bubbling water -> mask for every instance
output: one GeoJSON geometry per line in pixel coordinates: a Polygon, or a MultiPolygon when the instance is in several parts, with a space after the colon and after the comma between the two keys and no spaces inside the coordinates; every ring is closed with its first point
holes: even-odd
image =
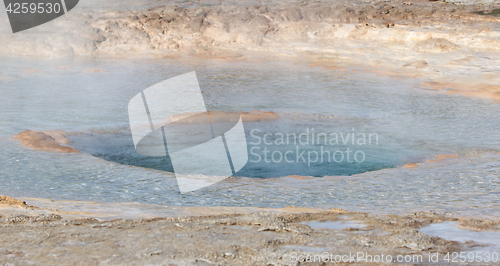
{"type": "Polygon", "coordinates": [[[0,195],[113,202],[131,201],[169,205],[201,206],[248,206],[271,207],[297,206],[327,208],[339,207],[354,210],[381,212],[401,212],[432,209],[480,215],[492,215],[500,213],[498,208],[500,131],[500,106],[492,102],[408,88],[423,81],[414,79],[400,80],[373,76],[360,71],[348,73],[280,62],[263,65],[246,62],[230,62],[204,60],[166,59],[151,60],[41,61],[17,59],[3,59],[0,65],[2,96],[0,100],[0,195]],[[169,157],[148,157],[140,155],[135,151],[129,129],[127,106],[130,99],[153,84],[192,71],[197,71],[207,109],[229,112],[247,112],[262,110],[276,113],[279,117],[273,120],[244,122],[249,156],[248,164],[232,178],[192,193],[179,194],[169,157]],[[59,129],[75,133],[68,137],[83,154],[66,155],[37,152],[23,147],[9,137],[27,129],[36,130],[59,129]],[[458,154],[458,159],[421,164],[416,170],[399,168],[404,164],[422,162],[439,154],[458,154]],[[304,180],[280,178],[289,175],[323,177],[304,180]],[[104,69],[100,73],[84,72],[89,68],[104,69]],[[27,64],[36,71],[24,72],[27,64]]]}

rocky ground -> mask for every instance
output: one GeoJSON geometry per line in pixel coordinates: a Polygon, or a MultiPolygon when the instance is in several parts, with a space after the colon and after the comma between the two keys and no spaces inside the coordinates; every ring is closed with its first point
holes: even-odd
{"type": "MultiPolygon", "coordinates": [[[[428,261],[428,252],[446,253],[467,250],[479,245],[473,242],[459,243],[420,233],[418,229],[432,223],[458,220],[462,227],[477,230],[493,230],[500,222],[491,220],[457,219],[448,214],[428,212],[414,213],[406,215],[376,215],[346,211],[341,209],[323,210],[287,207],[283,209],[231,208],[223,210],[215,208],[194,209],[188,210],[189,215],[180,211],[158,218],[113,219],[100,213],[69,212],[48,208],[29,206],[25,202],[2,196],[0,200],[0,261],[6,265],[215,265],[300,265],[297,260],[308,255],[322,255],[326,252],[335,255],[346,255],[359,252],[371,255],[392,256],[394,261],[400,255],[422,255],[428,261]],[[353,225],[335,229],[314,229],[303,223],[309,221],[327,222],[331,221],[356,222],[367,226],[360,228],[353,225]]],[[[349,262],[359,265],[384,265],[388,263],[358,261],[349,262]]],[[[58,204],[50,201],[44,201],[49,206],[58,204]]],[[[309,265],[325,265],[322,261],[309,265]]]]}
{"type": "Polygon", "coordinates": [[[308,1],[232,1],[228,0],[180,1],[166,0],[162,1],[139,1],[122,4],[82,4],[62,18],[33,29],[12,35],[7,20],[0,29],[0,54],[6,56],[41,57],[131,57],[135,56],[161,58],[168,57],[192,56],[230,60],[252,60],[256,62],[264,62],[270,60],[285,60],[306,63],[314,67],[324,67],[333,71],[354,67],[396,78],[418,77],[425,79],[422,88],[474,97],[500,100],[499,76],[500,54],[500,19],[498,15],[499,1],[436,1],[420,0],[368,1],[364,0],[308,1]]]}

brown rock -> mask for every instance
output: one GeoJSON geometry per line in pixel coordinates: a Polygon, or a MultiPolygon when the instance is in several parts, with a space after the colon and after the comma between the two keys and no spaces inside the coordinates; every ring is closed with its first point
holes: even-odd
{"type": "Polygon", "coordinates": [[[80,153],[79,151],[73,148],[65,146],[60,145],[55,139],[49,135],[42,132],[36,131],[27,130],[13,136],[14,139],[18,139],[27,147],[32,148],[38,150],[50,152],[69,153],[80,153]]]}
{"type": "Polygon", "coordinates": [[[268,121],[273,121],[278,120],[280,116],[277,114],[273,112],[267,111],[260,111],[256,111],[244,112],[240,113],[241,117],[244,122],[249,122],[268,121]]]}
{"type": "Polygon", "coordinates": [[[26,203],[26,202],[14,199],[14,198],[8,196],[4,196],[0,195],[0,206],[8,206],[25,207],[29,207],[26,203]]]}
{"type": "Polygon", "coordinates": [[[419,165],[415,163],[408,163],[410,164],[405,164],[403,167],[408,169],[417,168],[419,167],[419,165]]]}
{"type": "MultiPolygon", "coordinates": [[[[257,111],[243,112],[240,113],[242,121],[245,122],[273,121],[279,119],[279,115],[273,112],[269,111],[263,111],[255,110],[257,111]]],[[[175,122],[179,123],[182,119],[182,123],[189,124],[207,122],[202,116],[199,116],[200,112],[191,112],[187,113],[178,114],[171,116],[164,121],[167,123],[171,123],[175,122]]],[[[223,118],[225,113],[226,115],[235,114],[231,112],[212,111],[207,112],[213,116],[211,117],[216,117],[223,118]]]]}

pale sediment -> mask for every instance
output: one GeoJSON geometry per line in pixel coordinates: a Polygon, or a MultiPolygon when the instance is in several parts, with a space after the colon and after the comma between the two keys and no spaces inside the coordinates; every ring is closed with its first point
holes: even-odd
{"type": "Polygon", "coordinates": [[[328,210],[288,207],[280,209],[210,207],[185,208],[181,207],[162,207],[168,210],[154,217],[145,218],[141,214],[162,209],[158,206],[127,203],[63,202],[39,199],[26,199],[29,203],[41,204],[45,207],[21,209],[7,206],[0,206],[0,232],[2,236],[0,243],[0,257],[4,263],[27,264],[35,261],[37,265],[106,263],[114,265],[133,264],[202,265],[300,265],[294,258],[299,255],[319,255],[325,252],[342,255],[351,253],[362,252],[372,255],[384,254],[393,256],[435,253],[460,252],[479,245],[473,242],[460,243],[420,233],[419,229],[428,225],[445,221],[458,221],[460,226],[477,230],[495,230],[498,220],[459,219],[444,213],[427,212],[411,213],[404,215],[377,215],[334,209],[328,210]],[[328,223],[347,224],[339,228],[329,228],[328,223]],[[320,228],[310,225],[311,220],[326,227],[320,228]],[[123,217],[116,217],[115,209],[121,209],[123,217]],[[24,232],[29,232],[29,237],[18,237],[24,232]],[[79,210],[68,213],[67,208],[75,208],[79,210]],[[111,212],[109,216],[104,215],[107,210],[111,212]],[[354,227],[353,222],[361,226],[354,227]]]}

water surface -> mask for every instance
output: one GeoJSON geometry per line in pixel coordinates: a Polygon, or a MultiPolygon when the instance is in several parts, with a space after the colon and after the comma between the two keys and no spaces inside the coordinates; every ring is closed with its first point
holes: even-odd
{"type": "MultiPolygon", "coordinates": [[[[167,205],[248,206],[273,207],[296,206],[330,208],[392,213],[420,210],[450,211],[458,214],[483,215],[498,215],[500,149],[500,105],[488,101],[409,88],[422,81],[385,78],[360,72],[325,70],[304,65],[279,62],[261,64],[212,60],[153,59],[75,61],[2,59],[0,86],[2,93],[0,101],[0,194],[15,196],[111,202],[129,201],[167,205]],[[379,141],[371,146],[349,142],[338,145],[323,145],[309,142],[298,147],[303,151],[321,151],[321,147],[332,151],[349,149],[364,151],[365,161],[320,162],[251,162],[233,178],[207,188],[183,195],[179,194],[168,158],[142,157],[135,152],[128,128],[127,102],[139,92],[158,82],[191,71],[197,72],[208,109],[234,112],[260,110],[276,112],[282,118],[276,121],[245,123],[248,146],[261,155],[264,148],[280,152],[294,150],[298,145],[276,145],[254,144],[266,134],[270,134],[268,140],[275,141],[279,133],[297,133],[312,132],[329,134],[376,133],[379,141]],[[60,129],[70,132],[84,132],[69,137],[83,154],[65,155],[34,151],[19,145],[11,136],[27,129],[39,130],[60,129]],[[438,154],[459,154],[461,158],[425,164],[416,169],[401,169],[405,163],[425,161],[438,154]],[[281,178],[288,175],[301,175],[316,177],[308,180],[281,178]]],[[[256,161],[256,156],[249,153],[249,160],[256,161]]]]}

